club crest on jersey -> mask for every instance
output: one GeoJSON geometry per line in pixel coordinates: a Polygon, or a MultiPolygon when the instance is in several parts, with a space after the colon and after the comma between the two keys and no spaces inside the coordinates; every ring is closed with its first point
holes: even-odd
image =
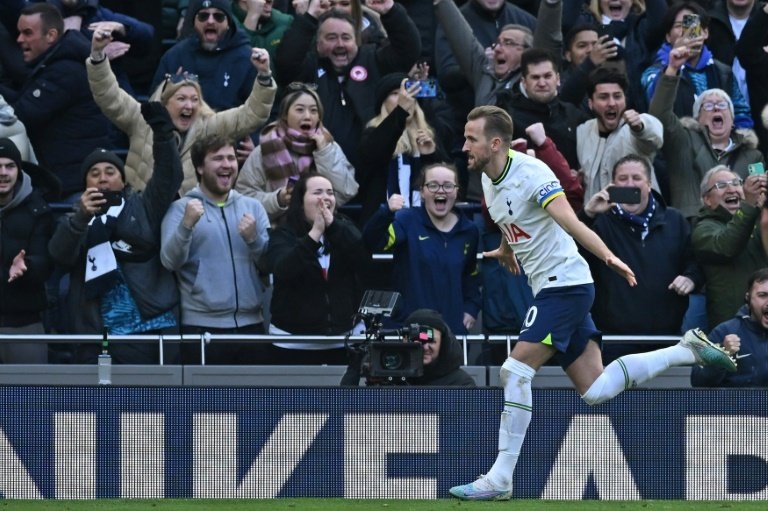
{"type": "Polygon", "coordinates": [[[507,241],[511,244],[523,242],[531,239],[531,235],[513,223],[507,224],[499,224],[499,227],[504,235],[507,241]]]}
{"type": "Polygon", "coordinates": [[[506,203],[508,207],[508,214],[511,216],[513,216],[513,211],[511,207],[512,202],[511,199],[506,199],[506,203]]]}

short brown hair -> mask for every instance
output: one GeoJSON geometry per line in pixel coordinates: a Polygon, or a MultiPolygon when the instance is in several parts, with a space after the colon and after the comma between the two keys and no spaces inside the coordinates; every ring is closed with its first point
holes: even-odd
{"type": "Polygon", "coordinates": [[[223,147],[228,146],[235,146],[235,141],[231,138],[218,133],[211,133],[197,138],[192,145],[190,151],[191,160],[194,167],[196,176],[199,182],[200,175],[196,170],[203,166],[207,154],[217,151],[223,147]]]}
{"type": "Polygon", "coordinates": [[[476,107],[470,111],[467,117],[468,122],[482,118],[485,119],[484,133],[487,138],[497,136],[501,138],[505,143],[510,144],[513,139],[513,121],[509,113],[501,108],[490,105],[485,105],[476,107]]]}

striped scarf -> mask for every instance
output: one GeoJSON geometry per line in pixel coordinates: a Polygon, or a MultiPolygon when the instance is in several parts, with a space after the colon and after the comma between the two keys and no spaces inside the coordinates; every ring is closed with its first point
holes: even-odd
{"type": "Polygon", "coordinates": [[[262,158],[262,164],[267,180],[276,188],[284,185],[286,178],[309,171],[314,167],[313,153],[317,146],[315,140],[279,123],[272,123],[266,127],[261,136],[260,143],[262,158]]]}

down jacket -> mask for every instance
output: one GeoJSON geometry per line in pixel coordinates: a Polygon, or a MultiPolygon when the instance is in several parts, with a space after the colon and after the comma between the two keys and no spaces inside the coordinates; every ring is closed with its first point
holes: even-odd
{"type": "MultiPolygon", "coordinates": [[[[152,131],[141,115],[140,103],[126,92],[120,88],[107,60],[94,64],[89,57],[86,64],[89,84],[95,100],[102,111],[117,127],[129,136],[129,148],[125,167],[126,179],[133,189],[140,191],[144,189],[152,173],[154,161],[152,150],[152,131]]],[[[179,149],[183,167],[184,177],[181,188],[181,194],[185,193],[196,186],[195,170],[191,161],[190,149],[196,139],[209,133],[216,132],[234,137],[256,131],[265,124],[269,116],[276,92],[274,81],[267,87],[259,84],[257,79],[250,95],[244,105],[216,113],[205,113],[201,111],[182,140],[179,149]]]]}

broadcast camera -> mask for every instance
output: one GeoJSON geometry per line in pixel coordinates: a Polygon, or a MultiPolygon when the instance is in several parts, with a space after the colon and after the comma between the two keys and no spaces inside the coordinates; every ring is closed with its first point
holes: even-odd
{"type": "Polygon", "coordinates": [[[423,376],[423,343],[431,341],[434,337],[432,327],[413,324],[399,329],[389,330],[382,330],[383,318],[391,316],[399,304],[400,294],[396,292],[368,290],[364,295],[357,314],[358,318],[364,320],[366,327],[365,342],[355,345],[347,344],[347,348],[354,354],[353,359],[360,360],[360,372],[366,379],[366,385],[407,384],[407,379],[423,376]]]}

